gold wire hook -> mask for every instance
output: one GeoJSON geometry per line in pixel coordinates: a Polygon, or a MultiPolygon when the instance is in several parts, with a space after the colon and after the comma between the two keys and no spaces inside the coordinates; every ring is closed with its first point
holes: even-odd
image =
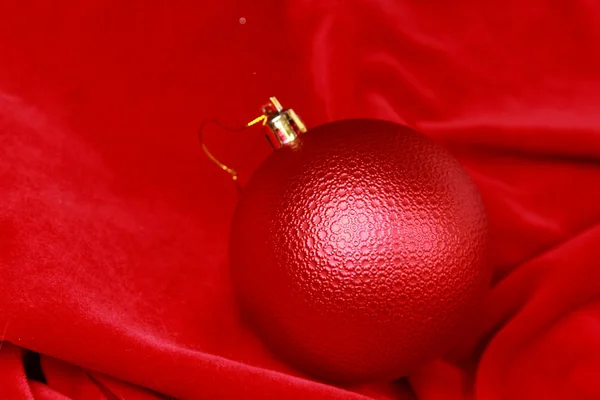
{"type": "Polygon", "coordinates": [[[231,175],[232,179],[237,183],[238,177],[237,171],[221,162],[210,152],[204,142],[203,136],[205,125],[208,123],[213,123],[219,126],[224,130],[234,132],[243,130],[259,123],[262,123],[263,126],[266,125],[268,118],[266,115],[261,115],[245,125],[243,128],[234,129],[230,129],[224,126],[218,121],[213,119],[204,121],[201,125],[198,132],[199,140],[202,148],[208,158],[220,168],[224,171],[231,175]]]}
{"type": "Polygon", "coordinates": [[[216,164],[223,170],[231,175],[233,180],[235,181],[239,178],[237,172],[233,169],[222,163],[213,155],[210,152],[204,143],[202,143],[202,148],[205,153],[209,158],[212,161],[216,164]]]}
{"type": "Polygon", "coordinates": [[[250,127],[260,122],[262,122],[262,125],[265,126],[268,120],[268,117],[265,115],[261,115],[253,120],[247,124],[246,123],[246,127],[250,127]]]}
{"type": "Polygon", "coordinates": [[[205,120],[200,126],[198,133],[199,141],[203,150],[210,160],[220,168],[231,176],[237,187],[241,191],[238,180],[238,175],[237,171],[221,162],[210,152],[204,143],[203,136],[205,125],[208,123],[213,123],[219,126],[223,130],[231,132],[241,131],[260,123],[264,126],[269,125],[269,131],[266,137],[274,150],[278,149],[295,141],[299,134],[306,132],[306,127],[298,115],[291,109],[284,109],[276,97],[270,97],[269,102],[262,107],[263,114],[248,123],[243,127],[236,129],[231,129],[224,126],[217,120],[213,119],[205,120]]]}

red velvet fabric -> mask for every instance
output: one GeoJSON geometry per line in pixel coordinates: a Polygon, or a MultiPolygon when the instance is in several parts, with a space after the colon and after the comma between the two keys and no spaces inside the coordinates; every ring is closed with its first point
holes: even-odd
{"type": "MultiPolygon", "coordinates": [[[[600,5],[591,1],[405,1],[369,0],[168,2],[94,0],[90,1],[7,1],[0,3],[0,398],[4,399],[159,399],[168,396],[184,399],[417,399],[421,400],[600,399],[600,173],[600,5]],[[484,197],[491,221],[490,261],[496,270],[494,284],[469,335],[450,355],[397,382],[342,388],[321,383],[288,368],[271,355],[240,319],[229,282],[226,238],[237,192],[225,175],[202,155],[195,136],[201,120],[215,116],[230,126],[240,125],[255,117],[261,104],[272,94],[298,111],[309,126],[347,117],[376,117],[405,123],[431,136],[452,151],[474,177],[484,197]],[[27,376],[22,361],[24,349],[40,353],[45,384],[27,376]]],[[[257,129],[233,135],[215,131],[208,137],[215,154],[234,161],[245,178],[270,151],[257,129]]]]}

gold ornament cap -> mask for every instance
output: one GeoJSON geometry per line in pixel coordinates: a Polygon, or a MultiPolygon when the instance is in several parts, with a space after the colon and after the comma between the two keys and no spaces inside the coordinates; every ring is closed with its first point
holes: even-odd
{"type": "Polygon", "coordinates": [[[250,122],[247,126],[251,126],[260,122],[268,128],[266,136],[273,149],[277,150],[283,147],[294,143],[299,136],[307,131],[307,129],[303,121],[293,109],[284,109],[276,97],[270,97],[269,102],[261,108],[263,115],[250,122]]]}

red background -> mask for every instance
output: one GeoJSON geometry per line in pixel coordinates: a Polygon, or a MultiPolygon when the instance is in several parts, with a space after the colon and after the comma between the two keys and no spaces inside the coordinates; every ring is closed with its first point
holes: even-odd
{"type": "MultiPolygon", "coordinates": [[[[9,1],[0,4],[0,271],[0,393],[3,399],[156,399],[154,391],[185,399],[366,399],[600,399],[600,153],[600,6],[591,1],[396,1],[375,0],[331,1],[127,1],[9,1]],[[342,389],[316,382],[277,362],[241,322],[228,280],[227,236],[236,193],[231,181],[202,155],[195,133],[201,120],[215,117],[230,125],[240,125],[257,116],[258,108],[272,94],[301,114],[309,126],[347,117],[376,117],[401,122],[418,129],[452,150],[480,186],[492,224],[491,261],[496,271],[493,288],[485,301],[481,320],[450,358],[439,360],[403,381],[342,389]],[[25,376],[23,349],[39,351],[47,385],[25,376]]],[[[213,131],[208,140],[215,153],[236,163],[244,177],[271,151],[258,131],[230,134],[213,131]]]]}

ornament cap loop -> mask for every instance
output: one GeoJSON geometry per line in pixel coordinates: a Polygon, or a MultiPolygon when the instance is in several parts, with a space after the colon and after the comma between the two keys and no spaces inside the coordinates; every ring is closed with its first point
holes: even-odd
{"type": "Polygon", "coordinates": [[[263,115],[248,124],[250,126],[262,121],[264,125],[268,127],[266,137],[274,150],[277,150],[294,142],[299,136],[307,131],[307,129],[303,121],[293,109],[284,109],[276,97],[270,97],[269,102],[262,107],[263,115]]]}

